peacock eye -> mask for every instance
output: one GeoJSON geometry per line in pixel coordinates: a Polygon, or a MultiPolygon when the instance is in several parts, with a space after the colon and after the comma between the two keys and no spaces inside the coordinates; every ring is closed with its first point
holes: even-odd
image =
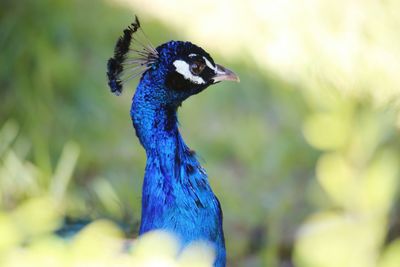
{"type": "Polygon", "coordinates": [[[199,75],[204,69],[205,68],[205,64],[201,62],[196,62],[198,61],[194,62],[190,65],[190,69],[191,73],[195,75],[199,75]]]}

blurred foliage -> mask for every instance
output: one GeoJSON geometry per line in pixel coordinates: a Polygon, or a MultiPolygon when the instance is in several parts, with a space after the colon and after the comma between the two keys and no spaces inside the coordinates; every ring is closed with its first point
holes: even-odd
{"type": "Polygon", "coordinates": [[[160,231],[150,232],[135,240],[126,239],[124,233],[112,222],[105,220],[98,220],[88,225],[78,233],[68,239],[54,233],[62,226],[65,214],[64,197],[79,151],[75,143],[67,143],[64,148],[55,172],[50,179],[41,180],[46,176],[33,164],[20,158],[12,144],[16,136],[16,125],[12,122],[7,122],[0,131],[0,163],[0,181],[2,190],[0,196],[0,265],[5,267],[34,266],[42,267],[51,266],[128,266],[142,267],[149,266],[181,267],[185,266],[198,267],[211,267],[215,257],[214,252],[207,244],[199,242],[192,244],[181,252],[176,238],[170,234],[160,231]]]}
{"type": "Polygon", "coordinates": [[[123,97],[117,98],[109,94],[105,73],[106,61],[111,56],[116,39],[137,12],[147,34],[155,45],[173,39],[191,39],[210,52],[216,61],[231,67],[240,75],[241,84],[220,84],[185,102],[180,111],[181,129],[186,141],[200,155],[224,210],[224,225],[230,266],[296,266],[303,267],[357,266],[398,267],[400,251],[399,166],[400,151],[398,106],[386,103],[397,103],[399,40],[396,0],[378,4],[372,1],[348,4],[343,1],[309,1],[304,10],[302,0],[288,6],[286,1],[252,1],[246,6],[243,1],[199,2],[168,2],[168,7],[154,8],[162,3],[155,0],[145,2],[129,1],[134,11],[116,3],[91,0],[81,1],[14,1],[6,0],[1,3],[0,16],[0,148],[0,266],[43,266],[89,264],[102,266],[139,264],[141,257],[157,260],[146,248],[161,247],[160,256],[173,265],[188,266],[186,262],[197,262],[198,257],[210,260],[212,255],[208,248],[189,249],[177,259],[176,241],[162,233],[148,236],[130,251],[122,251],[127,241],[119,228],[108,221],[100,220],[91,224],[70,241],[52,234],[63,225],[65,217],[91,219],[106,218],[118,223],[130,237],[135,236],[139,220],[141,186],[146,156],[135,137],[128,114],[132,90],[128,89],[123,97]],[[232,13],[235,8],[241,12],[240,18],[232,13]]]}
{"type": "MultiPolygon", "coordinates": [[[[387,237],[391,211],[396,200],[399,184],[399,161],[397,133],[394,123],[396,117],[394,111],[373,109],[367,104],[358,104],[353,101],[341,99],[330,109],[312,114],[306,121],[304,128],[305,135],[310,144],[324,151],[316,163],[316,178],[320,188],[329,200],[329,205],[307,219],[299,231],[296,243],[295,258],[299,266],[385,266],[385,264],[393,264],[393,259],[388,260],[386,255],[381,264],[380,253],[384,248],[387,237]],[[321,133],[320,129],[324,129],[324,135],[316,133],[321,133]]],[[[391,246],[387,250],[394,250],[391,246]]]]}

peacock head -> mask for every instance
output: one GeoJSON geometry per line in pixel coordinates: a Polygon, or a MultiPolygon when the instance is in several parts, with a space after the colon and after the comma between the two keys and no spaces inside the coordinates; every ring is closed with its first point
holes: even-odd
{"type": "Polygon", "coordinates": [[[142,28],[136,16],[135,22],[131,24],[128,28],[124,30],[124,35],[119,38],[115,48],[114,57],[109,60],[107,73],[109,80],[109,85],[112,92],[118,95],[122,92],[123,84],[129,80],[137,76],[142,75],[138,90],[151,90],[151,92],[144,92],[150,100],[162,101],[168,105],[180,105],[182,101],[189,97],[202,91],[211,85],[226,80],[239,81],[238,76],[230,70],[220,65],[216,64],[210,55],[200,47],[189,42],[177,41],[170,41],[155,48],[149,42],[143,31],[137,31],[142,28]],[[138,35],[141,33],[142,37],[138,35]]]}

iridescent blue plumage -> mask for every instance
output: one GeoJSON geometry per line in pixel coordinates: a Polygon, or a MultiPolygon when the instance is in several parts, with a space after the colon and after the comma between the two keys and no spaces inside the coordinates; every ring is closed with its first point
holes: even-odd
{"type": "Polygon", "coordinates": [[[221,207],[209,184],[206,172],[200,165],[194,154],[184,142],[179,132],[177,120],[177,109],[185,99],[192,95],[199,93],[210,85],[223,80],[238,80],[237,76],[232,72],[214,63],[213,59],[201,48],[196,46],[189,42],[171,41],[156,48],[157,60],[152,61],[147,67],[141,78],[133,98],[130,113],[137,136],[146,151],[147,159],[142,196],[142,216],[139,234],[156,229],[161,229],[173,232],[182,240],[182,247],[193,241],[203,240],[209,242],[215,249],[217,257],[214,266],[219,267],[225,266],[226,260],[221,207]]]}

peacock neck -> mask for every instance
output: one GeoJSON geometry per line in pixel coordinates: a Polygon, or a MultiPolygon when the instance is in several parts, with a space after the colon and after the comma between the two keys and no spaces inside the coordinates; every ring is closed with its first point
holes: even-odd
{"type": "Polygon", "coordinates": [[[225,249],[222,225],[222,214],[219,202],[212,191],[205,172],[190,149],[185,144],[178,130],[177,113],[177,106],[165,105],[153,98],[149,98],[145,90],[137,90],[133,99],[131,110],[131,116],[137,135],[147,154],[147,160],[142,195],[142,215],[139,235],[155,229],[162,229],[173,232],[182,241],[182,245],[198,240],[210,241],[215,247],[217,254],[216,266],[220,267],[225,266],[225,249]]]}
{"type": "Polygon", "coordinates": [[[181,143],[181,137],[178,129],[177,114],[177,106],[161,104],[154,99],[147,99],[141,94],[136,93],[134,97],[131,109],[131,117],[138,137],[146,152],[148,158],[156,154],[160,156],[160,154],[170,153],[170,149],[178,147],[181,143]]]}

